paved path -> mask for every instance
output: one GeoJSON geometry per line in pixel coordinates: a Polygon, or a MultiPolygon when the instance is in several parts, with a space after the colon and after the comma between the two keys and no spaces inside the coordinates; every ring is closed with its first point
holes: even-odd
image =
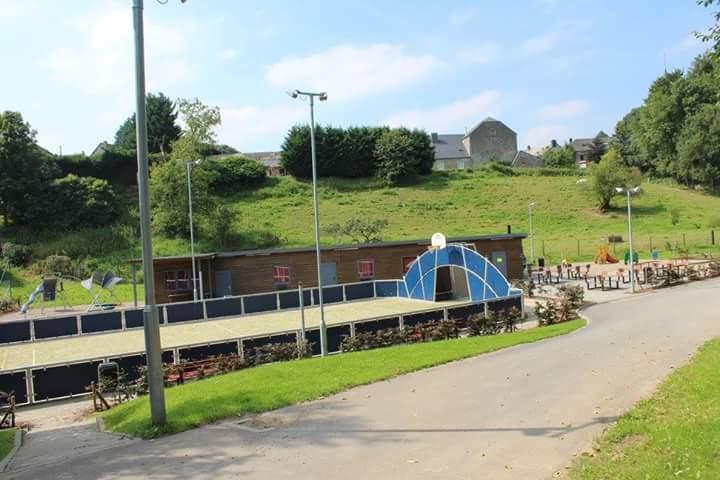
{"type": "Polygon", "coordinates": [[[137,442],[47,468],[34,469],[8,478],[59,479],[64,478],[93,479],[245,478],[274,480],[331,478],[354,479],[549,479],[590,443],[606,424],[653,391],[659,381],[689,357],[705,341],[720,334],[720,282],[716,279],[592,307],[585,312],[592,320],[591,326],[568,336],[517,347],[355,389],[322,400],[262,415],[251,423],[225,422],[151,442],[137,442]]]}

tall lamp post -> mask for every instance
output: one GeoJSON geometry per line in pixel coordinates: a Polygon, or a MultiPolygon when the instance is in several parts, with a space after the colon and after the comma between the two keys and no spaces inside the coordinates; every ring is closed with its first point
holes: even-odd
{"type": "MultiPolygon", "coordinates": [[[[201,160],[192,160],[190,161],[186,161],[187,177],[188,197],[189,226],[190,234],[191,259],[192,265],[193,302],[198,300],[197,277],[195,255],[194,228],[193,219],[192,179],[191,181],[192,167],[200,164],[201,160]]],[[[200,279],[201,287],[202,289],[202,279],[200,279]]]]}
{"type": "Polygon", "coordinates": [[[633,245],[632,230],[631,194],[636,194],[640,192],[640,187],[637,186],[632,188],[620,187],[616,187],[616,192],[626,194],[627,203],[628,225],[628,236],[629,254],[630,268],[631,290],[631,294],[636,292],[633,245]]]}
{"type": "Polygon", "coordinates": [[[530,240],[530,249],[531,265],[534,265],[534,245],[533,224],[532,220],[533,210],[535,203],[531,201],[528,205],[529,230],[530,240]]]}
{"type": "Polygon", "coordinates": [[[160,426],[166,424],[166,414],[162,365],[162,354],[158,312],[155,304],[154,281],[154,270],[152,254],[152,237],[150,221],[148,173],[148,150],[147,139],[145,75],[144,58],[143,0],[133,0],[134,49],[135,53],[136,111],[136,136],[138,171],[137,177],[138,181],[139,209],[143,268],[145,289],[144,324],[145,343],[147,363],[151,418],[153,425],[160,426]]]}
{"type": "Polygon", "coordinates": [[[320,319],[320,336],[321,356],[326,356],[328,352],[327,345],[327,331],[324,314],[323,289],[321,271],[320,236],[319,211],[318,206],[317,179],[317,167],[314,128],[314,101],[316,97],[321,101],[327,101],[327,92],[307,92],[296,90],[289,93],[292,98],[304,97],[309,99],[310,109],[310,120],[311,152],[312,174],[314,214],[315,230],[315,239],[317,271],[318,292],[320,319]]]}

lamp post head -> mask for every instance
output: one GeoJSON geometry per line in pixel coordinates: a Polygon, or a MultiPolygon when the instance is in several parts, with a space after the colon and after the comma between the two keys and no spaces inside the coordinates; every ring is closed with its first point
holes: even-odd
{"type": "Polygon", "coordinates": [[[620,187],[616,187],[615,190],[618,193],[622,193],[626,190],[624,188],[620,187]]]}
{"type": "Polygon", "coordinates": [[[290,97],[294,99],[297,99],[299,95],[299,90],[295,89],[296,90],[289,91],[287,92],[290,97]]]}
{"type": "Polygon", "coordinates": [[[321,92],[319,96],[319,100],[322,101],[327,101],[328,97],[326,92],[321,92]]]}

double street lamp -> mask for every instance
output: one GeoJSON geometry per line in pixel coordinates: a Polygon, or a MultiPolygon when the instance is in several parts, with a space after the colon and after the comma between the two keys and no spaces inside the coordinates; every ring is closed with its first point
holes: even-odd
{"type": "Polygon", "coordinates": [[[533,225],[532,221],[533,209],[535,205],[534,201],[527,204],[528,206],[529,229],[530,243],[530,264],[534,266],[534,244],[533,225]]]}
{"type": "Polygon", "coordinates": [[[309,99],[310,109],[310,131],[311,153],[314,218],[317,273],[318,293],[320,320],[320,339],[321,355],[326,356],[328,352],[327,343],[327,329],[325,321],[324,313],[323,290],[321,268],[320,237],[319,211],[318,204],[317,181],[317,172],[316,151],[314,129],[315,129],[314,114],[314,100],[316,98],[323,102],[327,100],[327,92],[306,92],[298,90],[294,90],[288,94],[295,99],[301,97],[309,99]]]}
{"type": "Polygon", "coordinates": [[[616,187],[615,189],[617,193],[625,193],[627,201],[628,227],[628,235],[629,255],[630,269],[631,291],[634,294],[636,290],[633,244],[632,233],[632,223],[631,200],[631,195],[636,194],[640,192],[640,186],[630,188],[628,187],[616,187]]]}

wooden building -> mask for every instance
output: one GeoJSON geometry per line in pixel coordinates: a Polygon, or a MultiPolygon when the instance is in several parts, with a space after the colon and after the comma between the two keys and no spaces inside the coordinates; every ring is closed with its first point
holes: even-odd
{"type": "MultiPolygon", "coordinates": [[[[314,248],[285,248],[212,253],[195,255],[198,275],[202,280],[202,297],[207,298],[249,294],[297,288],[299,281],[306,287],[317,286],[317,274],[314,248]]],[[[342,284],[372,280],[401,279],[410,264],[430,246],[430,239],[426,240],[381,242],[368,244],[342,245],[322,247],[321,254],[322,261],[321,272],[323,285],[342,284]]],[[[524,260],[522,249],[523,234],[503,234],[449,238],[447,242],[466,244],[493,262],[504,275],[510,279],[521,278],[524,260]]],[[[164,303],[192,300],[192,264],[189,256],[154,258],[156,303],[164,303]]],[[[137,268],[141,260],[131,260],[133,268],[137,268]]]]}

